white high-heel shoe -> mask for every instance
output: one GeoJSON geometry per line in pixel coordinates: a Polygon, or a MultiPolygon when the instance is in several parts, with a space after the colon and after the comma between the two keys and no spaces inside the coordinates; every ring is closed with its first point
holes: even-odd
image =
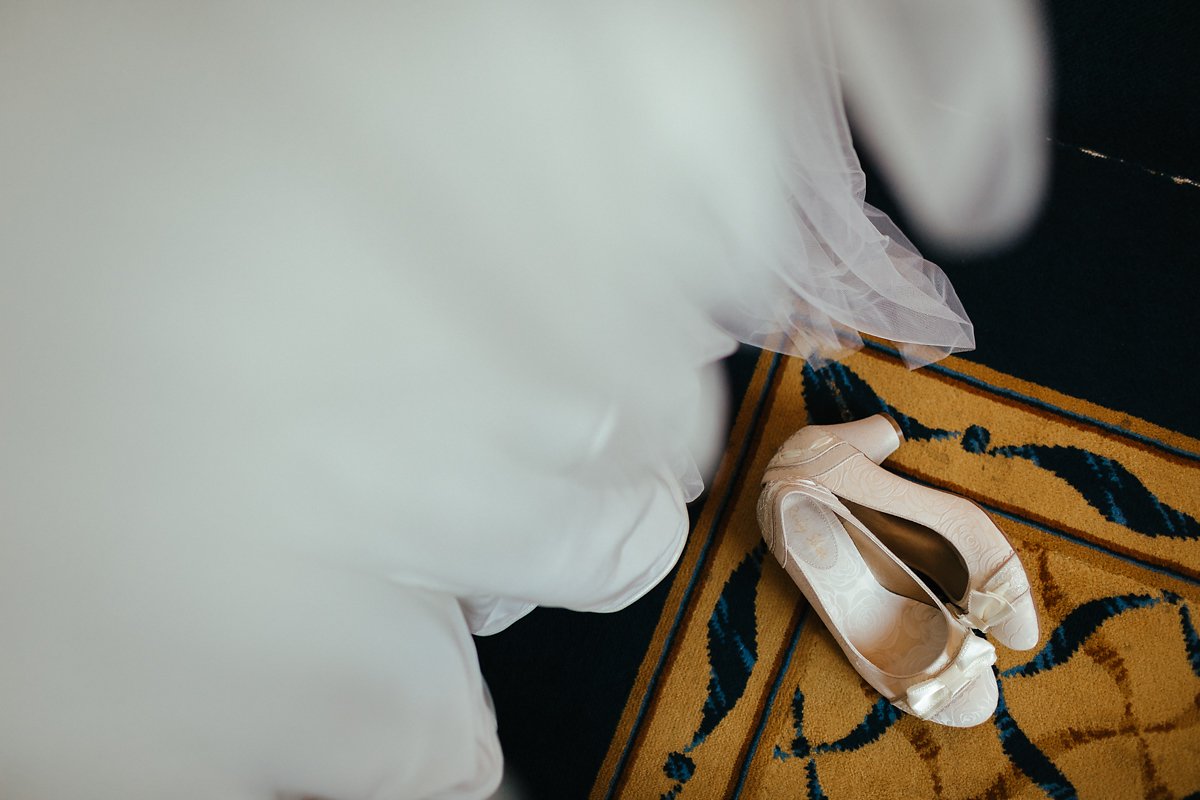
{"type": "Polygon", "coordinates": [[[970,727],[986,721],[996,709],[998,694],[991,668],[996,652],[990,643],[972,634],[927,587],[826,489],[809,480],[776,473],[765,484],[758,506],[760,525],[769,548],[804,594],[858,673],[895,706],[920,718],[953,727],[970,727]]]}
{"type": "Polygon", "coordinates": [[[769,464],[766,480],[773,475],[807,479],[829,490],[902,561],[937,584],[959,612],[961,622],[989,634],[1006,647],[1023,651],[1034,647],[1039,639],[1038,620],[1026,573],[1009,541],[981,508],[964,498],[910,481],[877,466],[900,446],[903,439],[898,425],[887,415],[882,414],[845,424],[806,426],[787,440],[769,464]]]}

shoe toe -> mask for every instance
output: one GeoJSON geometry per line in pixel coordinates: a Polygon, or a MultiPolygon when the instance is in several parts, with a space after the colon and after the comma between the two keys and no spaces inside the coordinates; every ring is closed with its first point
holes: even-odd
{"type": "Polygon", "coordinates": [[[971,727],[984,723],[994,714],[998,701],[998,691],[994,674],[988,669],[964,688],[941,710],[930,718],[930,721],[951,727],[971,727]]]}
{"type": "Polygon", "coordinates": [[[1027,592],[1012,602],[1013,612],[1004,622],[989,629],[987,635],[1002,645],[1012,650],[1028,650],[1034,648],[1039,640],[1039,628],[1036,607],[1031,593],[1027,592]]]}

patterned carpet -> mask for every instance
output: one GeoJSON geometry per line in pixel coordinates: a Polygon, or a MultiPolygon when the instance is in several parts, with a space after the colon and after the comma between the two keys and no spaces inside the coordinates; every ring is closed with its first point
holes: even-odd
{"type": "Polygon", "coordinates": [[[917,372],[906,371],[889,348],[873,343],[856,355],[820,369],[764,353],[746,394],[719,474],[689,542],[591,794],[591,798],[816,798],[1189,797],[1200,791],[1200,646],[1195,609],[1200,598],[1200,441],[956,358],[917,372]],[[1042,638],[1035,650],[1020,653],[997,646],[1000,705],[991,725],[952,730],[901,714],[859,679],[782,569],[764,551],[755,518],[759,478],[775,447],[805,423],[856,419],[885,409],[899,421],[909,439],[885,465],[906,477],[968,496],[989,511],[1019,551],[1032,581],[1042,623],[1042,638]]]}

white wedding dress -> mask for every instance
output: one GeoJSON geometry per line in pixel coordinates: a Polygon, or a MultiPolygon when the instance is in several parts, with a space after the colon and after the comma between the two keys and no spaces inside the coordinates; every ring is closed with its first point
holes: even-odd
{"type": "Polygon", "coordinates": [[[854,348],[860,331],[897,341],[914,366],[973,345],[971,326],[946,278],[869,205],[843,110],[843,88],[894,189],[929,234],[958,245],[999,240],[1028,218],[1039,190],[1045,147],[1041,51],[1032,10],[1019,2],[660,2],[126,3],[11,0],[0,5],[0,541],[0,795],[7,800],[484,797],[498,784],[502,754],[469,634],[496,632],[538,604],[604,612],[632,603],[667,573],[684,545],[686,511],[721,448],[722,390],[714,363],[742,340],[807,358],[854,348]]]}

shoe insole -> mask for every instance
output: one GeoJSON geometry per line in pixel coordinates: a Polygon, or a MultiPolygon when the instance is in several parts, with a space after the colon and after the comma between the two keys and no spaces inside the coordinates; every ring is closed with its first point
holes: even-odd
{"type": "MultiPolygon", "coordinates": [[[[948,629],[941,611],[930,603],[918,601],[886,588],[876,576],[856,541],[868,552],[878,548],[859,532],[855,531],[830,509],[802,493],[792,492],[781,499],[782,532],[790,555],[786,567],[828,624],[876,667],[894,675],[910,675],[927,669],[943,654],[947,641],[948,629]]],[[[876,553],[873,560],[887,557],[883,553],[876,553]]]]}
{"type": "Polygon", "coordinates": [[[968,587],[968,568],[961,554],[956,547],[939,534],[922,524],[885,512],[873,509],[848,501],[843,501],[847,508],[892,551],[912,568],[925,574],[937,583],[951,600],[958,602],[964,598],[968,587]]]}

